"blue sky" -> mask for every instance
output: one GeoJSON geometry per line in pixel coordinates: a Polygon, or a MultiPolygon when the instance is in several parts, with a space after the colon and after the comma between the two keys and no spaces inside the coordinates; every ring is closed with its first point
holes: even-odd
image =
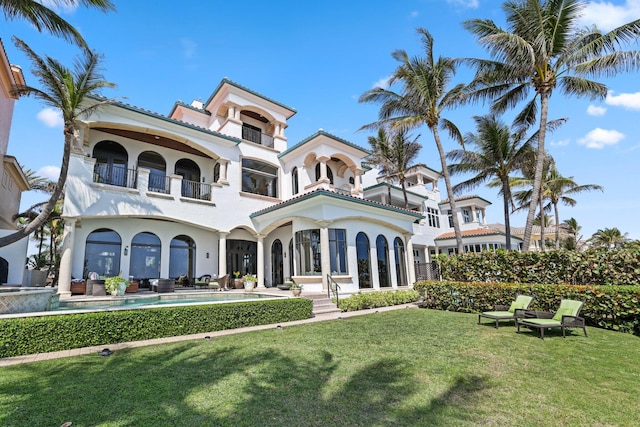
{"type": "MultiPolygon", "coordinates": [[[[81,8],[59,12],[81,32],[91,47],[104,55],[104,76],[119,87],[101,93],[148,110],[167,115],[176,101],[206,100],[224,77],[298,110],[290,120],[286,133],[290,146],[321,129],[366,148],[368,133],[357,129],[377,119],[378,106],[357,103],[360,94],[385,81],[397,65],[390,52],[401,48],[413,56],[422,54],[416,28],[424,27],[435,37],[435,55],[454,57],[488,57],[462,25],[463,20],[488,17],[501,25],[504,17],[499,1],[467,0],[446,0],[252,1],[186,1],[172,4],[143,0],[114,2],[118,10],[107,14],[81,8]]],[[[640,147],[640,80],[636,72],[604,80],[611,91],[605,100],[595,102],[576,98],[564,98],[558,91],[551,98],[550,118],[569,117],[568,123],[547,138],[547,146],[563,176],[571,176],[580,184],[599,184],[605,191],[578,194],[575,208],[560,206],[560,219],[577,218],[585,238],[602,228],[617,227],[631,238],[640,239],[640,198],[638,194],[640,147]]],[[[8,152],[28,168],[38,171],[40,175],[57,178],[62,152],[62,131],[59,115],[29,98],[17,101],[8,152]]],[[[12,45],[11,36],[19,36],[40,55],[46,54],[69,64],[79,51],[75,46],[47,34],[38,33],[24,21],[2,22],[0,34],[11,62],[23,68],[28,84],[36,85],[28,60],[12,45]]],[[[607,30],[640,17],[640,0],[590,2],[584,14],[584,24],[607,30]]],[[[456,123],[463,133],[474,131],[472,116],[487,114],[487,106],[475,105],[447,112],[443,115],[456,123]]],[[[418,162],[440,170],[435,143],[426,128],[414,131],[423,145],[418,162]]],[[[472,192],[494,203],[487,211],[488,222],[504,222],[501,199],[495,190],[481,187],[472,192]]],[[[24,193],[22,206],[26,207],[44,196],[24,193]]],[[[466,82],[471,76],[470,70],[460,69],[455,82],[466,82]]],[[[524,226],[524,213],[511,216],[513,226],[524,226]]],[[[457,148],[452,141],[444,139],[445,150],[457,148]]]]}

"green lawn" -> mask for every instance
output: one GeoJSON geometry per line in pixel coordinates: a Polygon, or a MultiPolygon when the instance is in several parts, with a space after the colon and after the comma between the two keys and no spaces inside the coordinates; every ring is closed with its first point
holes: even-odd
{"type": "Polygon", "coordinates": [[[544,341],[528,330],[516,335],[514,326],[506,325],[497,330],[489,323],[478,327],[476,315],[419,309],[405,309],[322,322],[200,340],[117,351],[107,358],[96,354],[7,367],[0,369],[0,424],[4,426],[58,426],[69,420],[75,426],[436,426],[480,425],[503,426],[636,426],[640,417],[640,340],[637,336],[589,328],[587,338],[577,329],[564,340],[558,332],[549,332],[544,341]]]}

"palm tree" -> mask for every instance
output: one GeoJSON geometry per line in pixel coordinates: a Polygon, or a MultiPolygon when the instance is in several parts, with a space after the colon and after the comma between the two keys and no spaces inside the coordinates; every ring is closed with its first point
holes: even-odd
{"type": "Polygon", "coordinates": [[[604,191],[602,186],[594,184],[588,184],[580,185],[576,183],[572,177],[564,177],[556,170],[558,169],[554,167],[550,169],[548,177],[544,181],[542,194],[543,198],[547,199],[553,208],[555,219],[555,249],[559,249],[560,245],[559,235],[560,223],[558,205],[561,203],[567,206],[575,206],[577,202],[571,196],[582,192],[599,190],[604,191]]]}
{"type": "Polygon", "coordinates": [[[628,241],[627,237],[628,233],[622,234],[620,230],[614,227],[615,228],[608,228],[600,229],[595,233],[592,236],[588,241],[595,247],[602,247],[612,249],[623,247],[628,241]]]}
{"type": "MultiPolygon", "coordinates": [[[[379,165],[381,173],[388,177],[393,176],[397,176],[403,192],[405,209],[409,207],[408,197],[405,184],[406,180],[405,175],[412,163],[416,158],[422,146],[417,141],[420,135],[411,140],[406,130],[396,130],[389,136],[384,129],[379,129],[378,133],[376,137],[370,136],[368,140],[372,149],[372,153],[367,163],[379,165]]],[[[389,196],[389,203],[391,203],[391,187],[388,183],[389,196]]]]}
{"type": "Polygon", "coordinates": [[[529,249],[535,209],[539,196],[543,174],[546,128],[550,97],[556,88],[566,95],[573,95],[595,99],[604,98],[607,92],[606,85],[589,79],[601,77],[609,77],[623,71],[634,71],[640,68],[640,50],[620,50],[622,46],[634,44],[640,34],[640,18],[603,34],[595,27],[582,29],[576,28],[585,3],[579,0],[508,0],[503,5],[509,29],[503,30],[490,20],[475,19],[464,22],[464,26],[478,38],[478,42],[489,50],[493,60],[465,59],[466,63],[475,66],[477,70],[466,100],[492,100],[492,112],[501,113],[527,99],[531,90],[535,94],[516,117],[514,125],[530,127],[537,121],[538,99],[540,112],[538,141],[537,148],[538,152],[533,189],[525,230],[523,250],[529,249]]]}
{"type": "Polygon", "coordinates": [[[397,93],[390,89],[377,87],[367,91],[359,98],[359,102],[371,102],[380,104],[379,120],[364,126],[360,129],[377,129],[383,127],[399,129],[411,129],[426,125],[432,133],[439,153],[443,175],[452,212],[453,223],[458,253],[463,253],[462,240],[454,195],[446,160],[446,155],[438,132],[439,128],[446,130],[451,137],[462,144],[462,135],[453,123],[441,117],[441,113],[448,108],[456,106],[463,91],[464,85],[459,84],[447,91],[455,72],[455,60],[445,57],[434,58],[433,51],[434,39],[427,30],[420,28],[417,31],[421,38],[425,53],[424,57],[410,58],[404,50],[395,50],[392,55],[400,64],[389,79],[390,88],[395,84],[401,84],[401,92],[397,93]]]}
{"type": "Polygon", "coordinates": [[[477,152],[470,149],[456,149],[447,153],[447,158],[458,163],[448,165],[451,174],[472,173],[476,175],[453,187],[455,192],[472,189],[494,177],[500,184],[500,192],[503,197],[506,243],[507,250],[511,250],[510,210],[511,200],[510,174],[514,171],[520,169],[524,161],[529,158],[528,154],[531,150],[532,139],[525,140],[523,132],[512,133],[508,126],[499,121],[494,115],[473,117],[476,123],[477,133],[469,133],[465,135],[464,141],[465,147],[477,147],[477,152]]]}
{"type": "MultiPolygon", "coordinates": [[[[6,19],[10,21],[18,19],[22,19],[26,20],[30,23],[40,32],[45,30],[68,41],[73,41],[79,46],[86,48],[86,43],[78,31],[51,9],[41,3],[41,1],[31,0],[0,0],[0,8],[4,13],[6,19]]],[[[71,6],[82,5],[88,7],[94,7],[104,12],[116,9],[110,0],[50,0],[46,3],[54,7],[61,6],[71,6]]]]}
{"type": "Polygon", "coordinates": [[[564,228],[567,233],[571,235],[567,240],[565,245],[567,249],[580,249],[580,245],[582,237],[580,234],[581,227],[578,223],[576,219],[572,217],[572,218],[563,221],[562,227],[564,228]]]}
{"type": "Polygon", "coordinates": [[[64,123],[64,147],[60,175],[51,196],[38,215],[25,227],[9,235],[0,238],[0,247],[13,243],[27,236],[44,224],[54,208],[62,193],[67,176],[71,149],[73,141],[77,139],[79,134],[77,120],[82,117],[86,117],[101,107],[112,101],[103,99],[87,103],[87,97],[103,88],[111,88],[116,86],[112,83],[104,80],[99,67],[101,56],[85,48],[84,56],[75,60],[75,67],[73,71],[64,66],[58,61],[48,56],[40,57],[23,41],[14,37],[16,46],[30,58],[34,67],[33,72],[44,89],[23,85],[19,85],[14,88],[14,93],[20,96],[31,96],[42,101],[46,105],[61,111],[64,123]]]}

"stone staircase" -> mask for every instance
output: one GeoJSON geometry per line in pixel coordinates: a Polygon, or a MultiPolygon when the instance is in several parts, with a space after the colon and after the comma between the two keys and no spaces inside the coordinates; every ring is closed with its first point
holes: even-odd
{"type": "Polygon", "coordinates": [[[313,301],[313,307],[312,316],[315,317],[326,314],[335,313],[340,313],[341,311],[331,300],[326,294],[322,293],[304,293],[303,291],[302,296],[313,301]]]}

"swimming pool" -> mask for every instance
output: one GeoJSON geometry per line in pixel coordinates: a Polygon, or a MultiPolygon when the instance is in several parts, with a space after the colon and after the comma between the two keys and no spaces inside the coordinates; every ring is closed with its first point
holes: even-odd
{"type": "Polygon", "coordinates": [[[57,308],[51,308],[51,312],[67,312],[71,311],[76,312],[149,308],[163,306],[198,305],[245,301],[252,301],[287,298],[288,296],[284,295],[280,295],[256,293],[243,293],[209,292],[205,293],[191,292],[180,292],[182,293],[145,295],[133,296],[92,298],[72,300],[60,300],[57,308]]]}

